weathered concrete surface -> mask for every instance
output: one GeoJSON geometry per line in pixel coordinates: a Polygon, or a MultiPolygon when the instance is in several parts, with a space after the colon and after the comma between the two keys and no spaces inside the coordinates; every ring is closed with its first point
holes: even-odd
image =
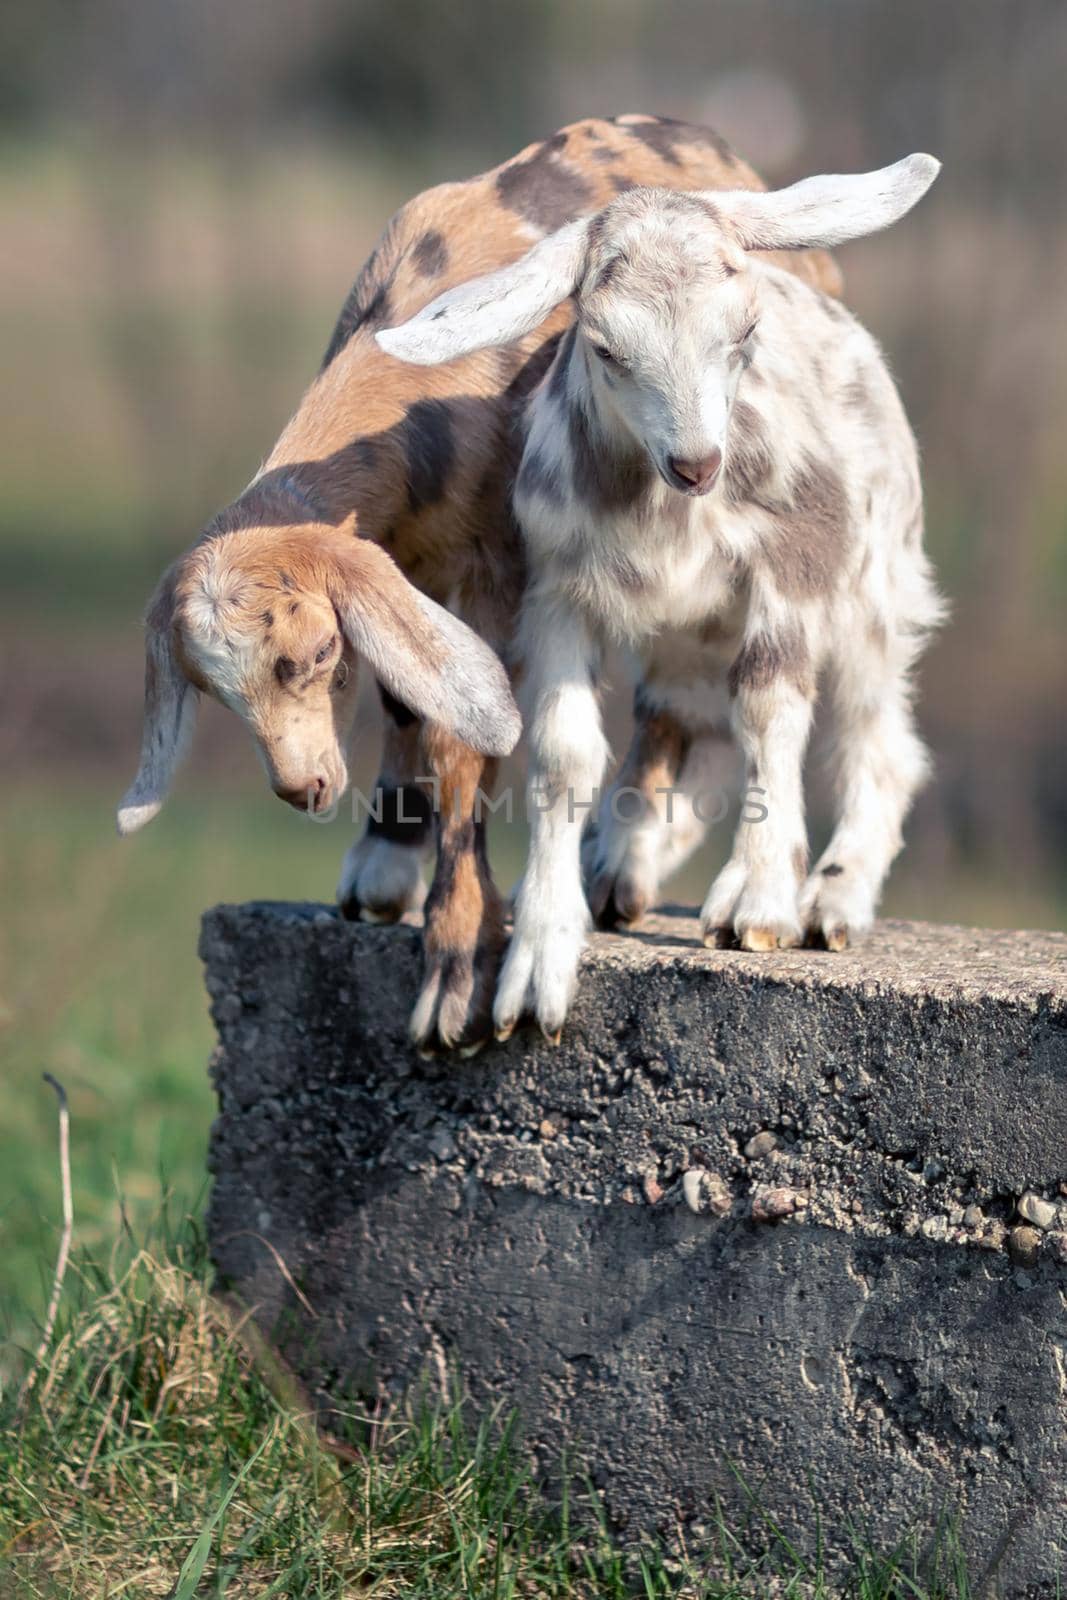
{"type": "Polygon", "coordinates": [[[855,952],[754,955],[702,951],[691,919],[667,913],[630,936],[598,935],[587,958],[579,1000],[559,1051],[526,1036],[470,1059],[419,1060],[403,1032],[419,964],[415,928],[352,927],[319,906],[220,907],[205,918],[203,950],[219,1035],[210,1227],[215,1256],[315,1385],[400,1386],[432,1358],[455,1358],[475,1395],[519,1405],[528,1439],[547,1465],[564,1444],[582,1449],[618,1525],[699,1539],[713,1494],[738,1502],[731,1460],[801,1543],[814,1535],[809,1481],[832,1549],[847,1549],[850,1525],[892,1544],[905,1523],[959,1505],[977,1570],[1003,1595],[1052,1595],[1067,1554],[1067,938],[884,922],[855,952]],[[309,1315],[277,1266],[276,1250],[313,1312],[309,1315]]]}

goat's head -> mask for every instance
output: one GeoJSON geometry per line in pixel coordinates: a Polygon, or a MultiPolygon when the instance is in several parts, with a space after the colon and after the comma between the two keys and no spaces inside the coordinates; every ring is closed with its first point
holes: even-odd
{"type": "Polygon", "coordinates": [[[344,749],[354,716],[357,662],[363,657],[383,685],[417,715],[442,724],[476,749],[496,756],[510,752],[521,727],[504,669],[492,650],[462,622],[411,586],[384,551],[345,528],[302,526],[298,528],[244,529],[204,539],[166,573],[148,609],[146,643],[145,717],[140,769],[117,814],[120,833],[132,833],[158,813],[192,726],[197,694],[205,691],[238,713],[249,727],[275,793],[301,810],[323,812],[340,797],[348,781],[344,749]]]}
{"type": "Polygon", "coordinates": [[[401,359],[423,365],[449,360],[485,346],[507,343],[534,329],[562,299],[575,297],[577,331],[572,359],[583,361],[597,411],[625,429],[648,453],[662,478],[678,491],[697,496],[712,489],[720,474],[731,406],[760,316],[758,276],[748,270],[747,251],[829,247],[885,227],[911,209],[940,170],[936,159],[919,153],[880,171],[860,175],[814,177],[778,192],[710,192],[695,194],[656,189],[627,190],[595,217],[569,224],[537,245],[514,265],[446,292],[402,326],[376,335],[383,349],[401,359]]]}

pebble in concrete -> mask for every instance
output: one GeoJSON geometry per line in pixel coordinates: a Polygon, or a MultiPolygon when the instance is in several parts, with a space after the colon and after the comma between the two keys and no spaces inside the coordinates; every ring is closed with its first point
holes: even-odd
{"type": "Polygon", "coordinates": [[[1038,1259],[1041,1247],[1041,1234],[1033,1227],[1021,1225],[1013,1228],[1009,1236],[1009,1251],[1012,1259],[1018,1266],[1026,1268],[1034,1266],[1038,1259]]]}
{"type": "Polygon", "coordinates": [[[732,1206],[732,1196],[728,1185],[719,1173],[699,1168],[691,1168],[684,1173],[682,1182],[683,1196],[690,1210],[698,1215],[709,1214],[720,1217],[728,1214],[732,1206]]]}
{"type": "Polygon", "coordinates": [[[756,1222],[769,1222],[782,1219],[806,1208],[808,1204],[807,1193],[785,1186],[758,1188],[753,1195],[751,1210],[752,1219],[756,1222]]]}
{"type": "Polygon", "coordinates": [[[1018,1211],[1020,1216],[1035,1227],[1046,1232],[1054,1226],[1057,1216],[1057,1208],[1052,1202],[1045,1200],[1029,1190],[1021,1198],[1018,1204],[1018,1211]]]}

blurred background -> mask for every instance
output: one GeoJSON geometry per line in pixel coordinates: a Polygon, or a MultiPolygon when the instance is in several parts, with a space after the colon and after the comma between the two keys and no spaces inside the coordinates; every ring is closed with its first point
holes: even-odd
{"type": "MultiPolygon", "coordinates": [[[[159,1201],[162,1181],[182,1205],[197,1204],[211,1101],[205,1070],[211,1040],[195,951],[199,911],[220,898],[330,897],[349,828],[311,826],[272,798],[238,724],[208,707],[191,762],[162,818],[130,842],[113,838],[113,806],[136,766],[142,678],[140,612],[159,571],[249,479],[316,369],[349,284],[392,210],[417,189],[487,168],[574,118],[640,109],[712,124],[770,180],[881,165],[917,148],[938,153],[945,170],[930,198],[898,229],[840,252],[848,299],[886,345],[924,451],[930,546],[955,615],[922,667],[921,723],[937,757],[937,779],[919,803],[887,900],[888,913],[993,925],[1058,926],[1067,907],[1067,764],[1063,619],[1067,598],[1067,9],[1060,0],[469,0],[226,0],[8,0],[0,26],[0,569],[3,924],[0,928],[0,1333],[16,1334],[43,1298],[58,1217],[54,1103],[39,1074],[54,1071],[71,1093],[77,1238],[90,1246],[159,1201]]],[[[697,901],[726,839],[722,828],[674,894],[697,901]]],[[[376,749],[375,711],[367,707],[354,775],[369,782],[376,749]]],[[[523,841],[499,828],[493,846],[504,877],[513,878],[523,841]]],[[[612,726],[625,739],[625,694],[612,726]]]]}

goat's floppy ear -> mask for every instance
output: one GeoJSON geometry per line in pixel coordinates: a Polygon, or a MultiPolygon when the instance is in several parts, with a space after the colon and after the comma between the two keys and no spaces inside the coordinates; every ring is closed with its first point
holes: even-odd
{"type": "Polygon", "coordinates": [[[155,817],[161,808],[175,770],[191,738],[198,695],[180,667],[174,648],[174,573],[166,574],[150,605],[146,618],[145,698],[141,758],[137,776],[118,807],[117,824],[120,835],[130,835],[155,817]]]}
{"type": "Polygon", "coordinates": [[[504,667],[494,651],[463,622],[413,587],[386,553],[370,541],[354,540],[330,564],[327,585],[345,637],[388,691],[420,717],[439,723],[477,751],[490,756],[506,756],[514,747],[521,731],[521,722],[504,667]]]}
{"type": "Polygon", "coordinates": [[[783,250],[831,247],[889,226],[909,211],[929,188],[940,170],[940,163],[930,155],[917,153],[885,168],[864,174],[814,176],[782,190],[767,192],[707,192],[705,197],[731,225],[743,248],[754,250],[783,250]]]}
{"type": "Polygon", "coordinates": [[[446,291],[402,325],[377,333],[377,343],[390,355],[417,366],[446,362],[485,347],[507,344],[533,330],[576,289],[582,271],[589,220],[571,222],[542,241],[514,264],[446,291]]]}

